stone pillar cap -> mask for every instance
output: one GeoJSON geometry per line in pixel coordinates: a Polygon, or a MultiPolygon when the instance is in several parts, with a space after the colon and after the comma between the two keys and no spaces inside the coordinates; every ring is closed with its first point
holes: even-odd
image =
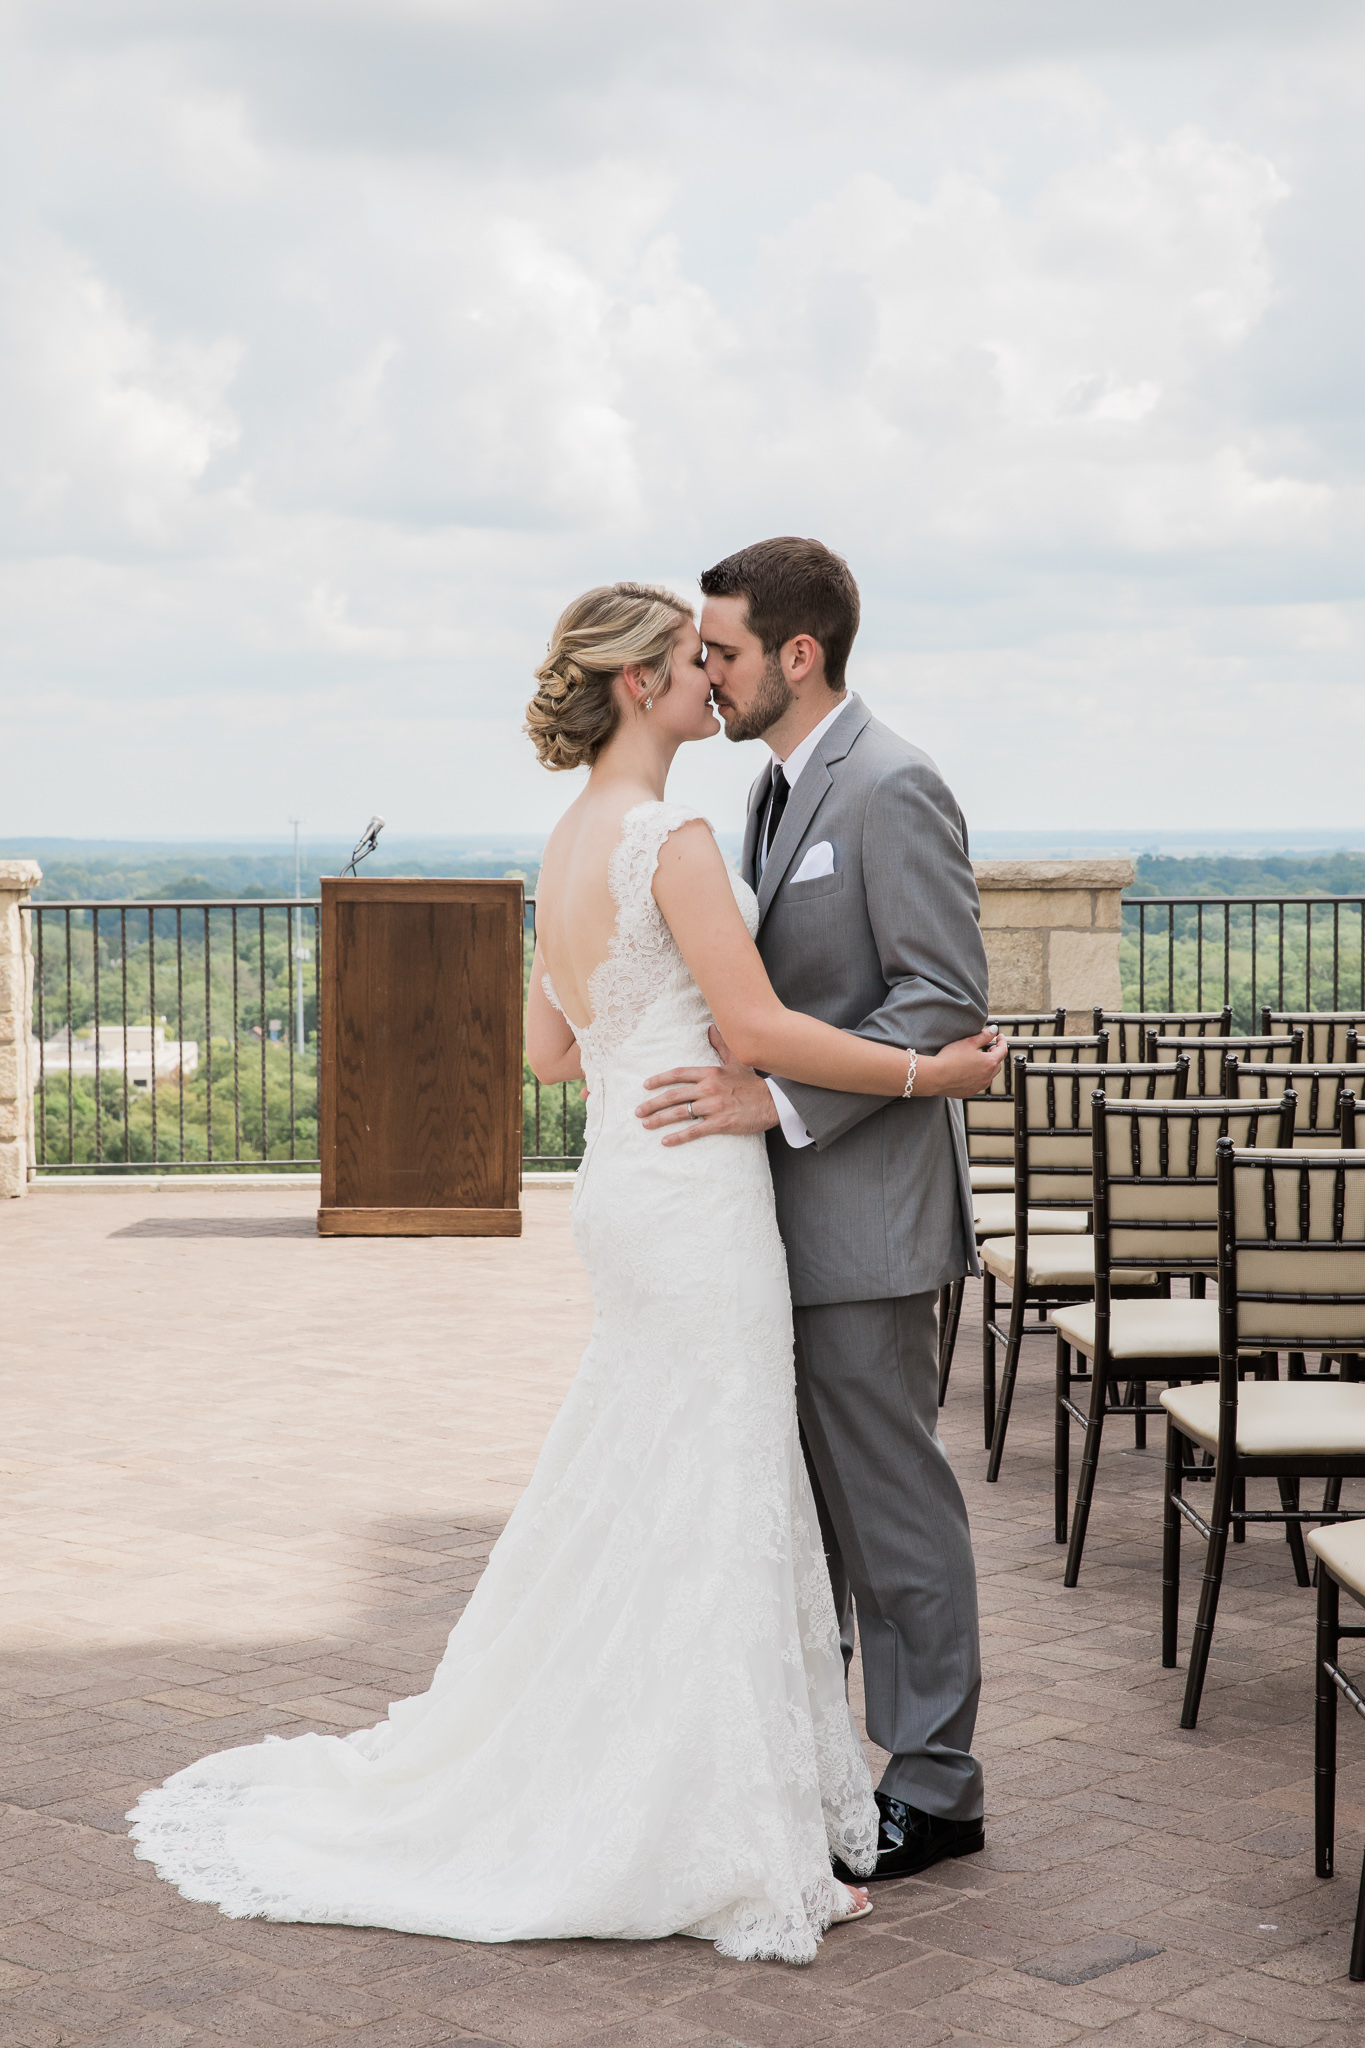
{"type": "Polygon", "coordinates": [[[38,862],[26,859],[0,859],[0,890],[27,890],[37,886],[42,881],[42,869],[38,862]]]}
{"type": "Polygon", "coordinates": [[[1045,861],[1021,860],[973,861],[973,866],[978,885],[1000,890],[1040,890],[1121,889],[1130,885],[1136,876],[1134,862],[1127,858],[1085,858],[1070,860],[1045,861]]]}

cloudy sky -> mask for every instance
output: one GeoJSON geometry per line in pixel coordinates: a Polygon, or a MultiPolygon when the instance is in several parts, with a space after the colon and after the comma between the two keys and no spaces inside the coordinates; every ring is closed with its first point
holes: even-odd
{"type": "MultiPolygon", "coordinates": [[[[0,634],[0,832],[145,837],[346,829],[378,809],[403,833],[518,832],[552,823],[575,784],[539,770],[519,727],[530,672],[562,603],[587,584],[630,576],[688,587],[700,567],[771,532],[814,533],[848,555],[865,595],[853,681],[878,712],[937,756],[978,828],[1365,824],[1365,436],[1362,432],[1365,10],[1354,0],[697,0],[670,8],[577,0],[7,0],[0,53],[0,634]]],[[[762,751],[721,741],[684,751],[678,790],[731,826],[762,751]]]]}

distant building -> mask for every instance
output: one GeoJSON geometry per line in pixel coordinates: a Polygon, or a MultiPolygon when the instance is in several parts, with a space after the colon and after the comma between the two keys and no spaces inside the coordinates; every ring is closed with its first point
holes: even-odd
{"type": "MultiPolygon", "coordinates": [[[[198,1042],[166,1040],[164,1019],[154,1027],[146,1025],[123,1027],[102,1026],[99,1033],[98,1068],[101,1073],[122,1076],[126,1068],[130,1088],[149,1090],[154,1079],[160,1082],[198,1071],[198,1042]]],[[[64,1075],[93,1077],[96,1072],[96,1038],[92,1027],[87,1034],[73,1036],[65,1028],[42,1043],[42,1064],[48,1080],[64,1075]]],[[[39,1067],[36,1045],[30,1065],[36,1087],[39,1067]]]]}

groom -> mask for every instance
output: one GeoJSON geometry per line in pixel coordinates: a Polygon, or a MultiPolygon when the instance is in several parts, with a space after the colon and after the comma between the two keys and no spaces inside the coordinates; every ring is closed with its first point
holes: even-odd
{"type": "MultiPolygon", "coordinates": [[[[881,1824],[876,1879],[901,1877],[984,1846],[981,1769],[971,1750],[981,1675],[975,1573],[964,1500],[937,1435],[936,1290],[976,1268],[962,1114],[955,1101],[858,1097],[754,1073],[719,1044],[723,1066],[663,1073],[647,1083],[658,1111],[690,1099],[697,1137],[767,1130],[778,1217],[787,1252],[794,1308],[798,1409],[846,1653],[851,1658],[853,1609],[861,1642],[868,1732],[891,1756],[877,1795],[881,1824]]],[[[704,573],[701,627],[715,704],[731,741],[764,738],[773,757],[751,790],[741,872],[759,897],[759,952],[782,1002],[860,1035],[929,1053],[981,1030],[987,1017],[987,971],[964,820],[930,759],[878,721],[846,686],[845,669],[860,617],[859,591],[845,561],[815,541],[783,536],[745,548],[704,573]]]]}

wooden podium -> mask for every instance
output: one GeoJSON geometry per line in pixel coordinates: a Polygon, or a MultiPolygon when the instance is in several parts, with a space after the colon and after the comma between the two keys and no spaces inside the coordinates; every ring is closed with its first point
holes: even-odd
{"type": "Polygon", "coordinates": [[[322,879],[319,1047],[319,1120],[322,1235],[521,1235],[523,886],[520,880],[399,879],[380,877],[322,879]]]}

